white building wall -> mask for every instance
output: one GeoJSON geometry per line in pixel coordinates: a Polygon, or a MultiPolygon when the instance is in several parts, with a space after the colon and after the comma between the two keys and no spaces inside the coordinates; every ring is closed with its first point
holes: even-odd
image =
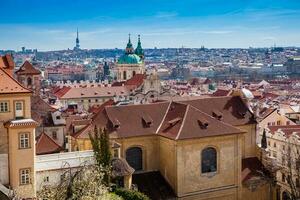
{"type": "Polygon", "coordinates": [[[59,183],[61,179],[61,175],[68,171],[75,172],[78,167],[85,165],[89,165],[94,163],[93,151],[80,151],[76,152],[70,152],[53,154],[36,156],[35,160],[36,174],[36,185],[38,192],[43,186],[48,185],[55,185],[59,183]]]}

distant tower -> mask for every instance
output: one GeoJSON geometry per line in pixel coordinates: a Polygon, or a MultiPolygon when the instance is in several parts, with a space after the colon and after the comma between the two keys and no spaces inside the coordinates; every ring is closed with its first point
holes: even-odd
{"type": "Polygon", "coordinates": [[[135,50],[135,54],[139,56],[143,61],[144,58],[144,52],[142,48],[140,39],[140,35],[138,35],[138,41],[137,48],[135,50]]]}
{"type": "Polygon", "coordinates": [[[77,35],[76,40],[76,44],[74,48],[74,50],[79,50],[80,49],[80,45],[79,38],[78,27],[77,30],[77,35]]]}

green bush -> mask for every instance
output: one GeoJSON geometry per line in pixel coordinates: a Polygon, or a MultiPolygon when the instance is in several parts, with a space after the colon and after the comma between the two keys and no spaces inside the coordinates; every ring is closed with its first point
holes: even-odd
{"type": "Polygon", "coordinates": [[[102,200],[123,200],[123,198],[114,193],[106,193],[108,194],[104,195],[105,196],[100,199],[102,200]]]}
{"type": "Polygon", "coordinates": [[[125,200],[149,200],[151,199],[144,194],[138,191],[122,189],[121,188],[117,188],[114,192],[116,194],[121,197],[125,200]]]}

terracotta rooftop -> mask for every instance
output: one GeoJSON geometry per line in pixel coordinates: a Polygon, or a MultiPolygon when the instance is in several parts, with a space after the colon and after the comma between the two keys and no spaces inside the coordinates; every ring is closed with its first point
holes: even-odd
{"type": "Polygon", "coordinates": [[[34,68],[30,62],[29,61],[25,61],[21,67],[15,72],[18,75],[38,75],[42,73],[38,70],[39,69],[34,68]]]}
{"type": "Polygon", "coordinates": [[[120,86],[116,87],[96,87],[76,88],[69,88],[64,94],[60,95],[60,98],[63,99],[68,99],[83,98],[87,98],[106,97],[112,97],[116,95],[128,95],[133,88],[134,90],[134,86],[120,86]]]}
{"type": "Polygon", "coordinates": [[[21,93],[30,93],[32,92],[21,85],[21,84],[10,75],[2,68],[0,68],[0,94],[4,94],[21,93]]]}
{"type": "Polygon", "coordinates": [[[0,68],[4,69],[10,76],[13,76],[13,71],[15,67],[15,64],[11,55],[9,54],[7,54],[3,56],[0,56],[0,68]]]}
{"type": "Polygon", "coordinates": [[[59,88],[54,88],[53,92],[56,97],[60,98],[66,94],[71,88],[69,87],[63,86],[65,87],[59,88]]]}
{"type": "Polygon", "coordinates": [[[120,138],[158,134],[164,137],[176,140],[181,139],[199,138],[204,137],[242,133],[243,131],[233,126],[243,125],[256,123],[253,115],[248,109],[240,97],[210,97],[196,100],[176,102],[163,102],[150,104],[119,106],[108,106],[101,112],[97,116],[93,121],[93,123],[99,126],[106,126],[110,130],[115,131],[120,138]]]}
{"type": "Polygon", "coordinates": [[[268,126],[268,128],[272,134],[276,133],[274,132],[280,129],[283,130],[284,130],[286,131],[290,129],[292,130],[296,129],[300,129],[300,125],[281,125],[277,126],[268,126]]]}
{"type": "Polygon", "coordinates": [[[217,91],[216,91],[211,95],[216,97],[223,96],[228,96],[228,94],[229,94],[231,90],[223,89],[217,89],[217,91]]]}
{"type": "Polygon", "coordinates": [[[62,151],[64,149],[59,145],[50,137],[45,133],[43,131],[38,137],[36,143],[36,154],[39,155],[55,153],[58,153],[62,151]]]}

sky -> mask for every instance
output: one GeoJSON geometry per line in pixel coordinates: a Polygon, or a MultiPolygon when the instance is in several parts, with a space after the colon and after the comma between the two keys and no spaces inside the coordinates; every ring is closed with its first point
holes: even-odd
{"type": "Polygon", "coordinates": [[[300,0],[8,0],[10,1],[0,0],[1,9],[0,16],[0,49],[20,50],[22,46],[40,50],[38,51],[59,50],[73,48],[75,44],[76,31],[78,27],[81,48],[88,49],[117,48],[125,48],[128,38],[130,32],[134,46],[137,42],[137,34],[141,35],[142,47],[147,48],[185,47],[190,48],[204,46],[208,48],[239,48],[281,46],[300,46],[300,0]]]}

